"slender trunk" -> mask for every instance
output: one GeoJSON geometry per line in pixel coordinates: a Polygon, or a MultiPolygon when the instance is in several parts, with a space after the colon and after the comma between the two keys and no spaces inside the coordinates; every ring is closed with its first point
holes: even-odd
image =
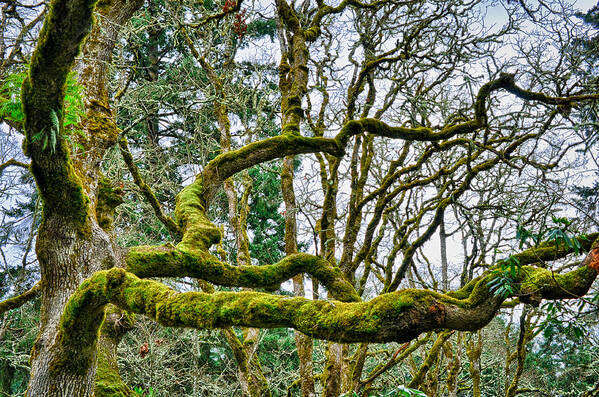
{"type": "Polygon", "coordinates": [[[448,369],[447,382],[448,397],[457,397],[458,389],[458,377],[461,367],[462,340],[463,338],[462,333],[458,333],[457,337],[456,346],[456,351],[454,352],[451,345],[451,342],[447,342],[444,347],[445,355],[448,360],[447,371],[448,369]]]}
{"type": "Polygon", "coordinates": [[[524,364],[527,353],[526,345],[533,335],[530,329],[530,324],[529,309],[527,305],[525,305],[521,313],[519,327],[520,330],[517,345],[516,357],[517,361],[517,368],[512,381],[506,391],[506,397],[512,397],[516,396],[519,382],[524,369],[524,364]]]}
{"type": "Polygon", "coordinates": [[[428,374],[429,370],[433,367],[444,344],[451,336],[453,333],[453,331],[442,331],[438,336],[436,340],[430,350],[429,350],[425,359],[410,382],[409,381],[408,387],[413,388],[418,388],[424,383],[426,375],[428,374]]]}
{"type": "MultiPolygon", "coordinates": [[[[281,185],[282,193],[285,205],[285,253],[289,255],[297,252],[297,229],[295,192],[293,186],[294,169],[293,168],[294,156],[288,156],[284,158],[281,176],[281,185]]],[[[315,397],[315,391],[312,356],[313,354],[313,343],[311,338],[298,331],[294,331],[294,335],[300,364],[300,386],[303,397],[315,397]]],[[[293,278],[294,295],[303,297],[305,293],[303,279],[303,275],[298,275],[293,278]]]]}
{"type": "Polygon", "coordinates": [[[474,342],[474,335],[476,334],[471,334],[471,338],[467,345],[466,350],[467,355],[469,360],[469,372],[473,383],[472,392],[472,397],[481,397],[480,384],[481,369],[480,364],[480,359],[482,352],[482,343],[483,341],[482,330],[480,330],[476,333],[477,337],[477,343],[474,342]]]}
{"type": "Polygon", "coordinates": [[[342,374],[343,352],[343,344],[329,342],[327,347],[326,362],[324,373],[324,383],[322,397],[336,397],[341,394],[342,386],[342,374]]]}
{"type": "Polygon", "coordinates": [[[513,311],[510,317],[510,320],[507,325],[504,333],[505,353],[504,378],[504,386],[503,390],[507,391],[509,384],[510,375],[511,369],[511,362],[513,361],[515,354],[511,353],[510,348],[510,332],[513,321],[513,311]]]}
{"type": "Polygon", "coordinates": [[[447,246],[447,237],[445,227],[444,216],[442,216],[439,227],[440,248],[440,252],[442,269],[442,278],[441,289],[445,291],[449,290],[448,271],[447,246]]]}
{"type": "MultiPolygon", "coordinates": [[[[336,201],[338,185],[338,175],[337,173],[340,162],[338,159],[328,158],[329,162],[329,178],[322,183],[326,183],[326,188],[323,212],[321,219],[321,230],[320,234],[321,244],[321,251],[325,259],[334,264],[336,262],[335,257],[335,245],[336,241],[335,226],[335,221],[337,216],[336,205],[336,201]]],[[[346,371],[344,374],[344,356],[348,349],[341,344],[331,342],[328,346],[326,359],[325,370],[323,374],[323,397],[334,397],[339,396],[344,388],[343,377],[350,378],[346,371]]]]}

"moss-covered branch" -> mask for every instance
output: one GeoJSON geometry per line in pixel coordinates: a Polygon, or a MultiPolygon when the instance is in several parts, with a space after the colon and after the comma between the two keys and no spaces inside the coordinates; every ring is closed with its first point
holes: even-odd
{"type": "MultiPolygon", "coordinates": [[[[335,138],[303,137],[294,133],[286,133],[280,136],[259,141],[245,146],[237,150],[224,153],[209,162],[193,183],[182,190],[177,197],[175,213],[177,224],[183,235],[179,248],[189,251],[205,251],[221,240],[220,230],[214,226],[206,216],[206,212],[216,191],[226,179],[241,171],[261,163],[276,159],[299,154],[325,152],[335,156],[343,155],[345,147],[352,136],[365,132],[374,135],[397,139],[428,141],[435,141],[447,139],[457,134],[472,133],[486,126],[486,103],[492,92],[501,89],[508,89],[514,91],[516,95],[521,95],[520,91],[515,91],[514,75],[502,74],[499,78],[481,86],[474,104],[474,118],[463,123],[455,125],[449,125],[439,130],[425,127],[410,128],[390,126],[380,120],[368,118],[348,121],[335,138]]],[[[493,167],[501,158],[496,158],[480,165],[468,175],[471,180],[477,172],[493,167]]],[[[509,155],[521,142],[517,140],[505,150],[509,155]]],[[[281,1],[279,6],[282,11],[287,10],[285,1],[281,1]]],[[[587,96],[579,96],[571,101],[591,99],[587,96]]],[[[468,186],[469,180],[461,184],[462,191],[468,186]]],[[[293,25],[293,14],[291,17],[289,24],[293,25]]],[[[396,277],[396,282],[400,281],[402,277],[396,277]]]]}
{"type": "Polygon", "coordinates": [[[335,299],[348,302],[361,300],[353,287],[344,277],[341,271],[320,257],[303,253],[290,255],[274,265],[256,266],[234,266],[220,261],[212,255],[206,252],[181,250],[171,246],[161,247],[135,247],[130,249],[126,257],[127,270],[141,278],[150,277],[162,277],[185,276],[198,278],[218,285],[232,287],[263,288],[270,290],[277,290],[281,283],[290,279],[297,274],[307,273],[327,288],[335,299]]]}
{"type": "Polygon", "coordinates": [[[486,110],[487,100],[494,91],[504,89],[521,98],[538,100],[542,102],[559,105],[568,104],[586,100],[599,99],[599,94],[558,98],[550,97],[540,93],[534,93],[526,91],[516,86],[514,79],[514,75],[503,73],[500,77],[485,84],[479,89],[473,107],[475,117],[462,123],[448,125],[440,129],[435,129],[428,127],[419,127],[411,128],[399,126],[391,126],[380,120],[372,118],[365,118],[357,120],[352,120],[346,123],[335,138],[310,137],[304,137],[294,134],[286,134],[256,142],[245,146],[237,150],[224,153],[212,160],[198,177],[199,183],[203,184],[201,202],[204,207],[209,202],[216,190],[221,186],[223,181],[238,172],[264,162],[291,155],[322,152],[337,156],[343,155],[348,142],[351,137],[364,132],[377,136],[414,141],[439,141],[461,134],[472,133],[486,126],[487,121],[486,110]]]}
{"type": "Polygon", "coordinates": [[[40,284],[38,281],[32,288],[25,292],[17,296],[5,300],[0,302],[0,315],[10,310],[20,307],[26,303],[36,298],[39,294],[41,290],[40,284]]]}
{"type": "Polygon", "coordinates": [[[0,176],[1,176],[6,168],[10,166],[14,166],[22,168],[29,170],[29,164],[24,163],[16,160],[15,159],[11,159],[1,164],[0,165],[0,176]]]}
{"type": "MultiPolygon", "coordinates": [[[[494,295],[487,285],[494,275],[489,273],[482,275],[458,293],[443,294],[428,290],[408,289],[381,295],[367,302],[314,301],[300,297],[288,297],[257,292],[219,292],[212,294],[197,292],[179,293],[155,281],[141,279],[123,269],[116,268],[99,272],[84,282],[70,298],[60,323],[59,344],[64,353],[60,362],[50,363],[54,369],[64,366],[87,368],[95,356],[95,346],[106,303],[112,303],[123,309],[148,316],[166,326],[207,329],[237,326],[264,328],[290,327],[313,337],[339,342],[407,342],[424,332],[438,329],[472,331],[482,328],[494,317],[504,298],[494,295]]],[[[516,281],[521,286],[518,295],[532,291],[543,299],[566,299],[584,295],[596,277],[599,260],[599,248],[593,248],[579,269],[563,274],[556,274],[546,269],[523,266],[516,281]]]]}
{"type": "Polygon", "coordinates": [[[31,58],[28,76],[23,83],[22,92],[22,99],[25,121],[26,140],[24,147],[27,155],[31,156],[32,160],[31,170],[38,185],[46,213],[60,213],[81,227],[86,223],[89,204],[89,200],[82,187],[81,181],[75,173],[69,154],[69,149],[62,135],[63,106],[65,83],[81,44],[91,28],[96,0],[55,0],[50,3],[50,7],[39,36],[38,44],[31,58]]]}
{"type": "MultiPolygon", "coordinates": [[[[537,246],[513,255],[513,257],[517,259],[520,265],[543,264],[543,262],[555,261],[555,260],[563,258],[570,254],[574,253],[574,249],[561,242],[557,244],[553,241],[548,241],[542,243],[537,246]]],[[[579,241],[582,252],[588,252],[592,247],[594,242],[599,237],[599,233],[593,233],[586,235],[582,235],[575,238],[579,241]]]]}
{"type": "Polygon", "coordinates": [[[290,155],[323,152],[339,156],[343,154],[344,150],[335,139],[317,137],[313,138],[291,135],[282,135],[246,145],[239,149],[221,154],[210,162],[199,177],[203,181],[205,190],[203,198],[207,203],[224,180],[241,171],[252,167],[252,166],[290,155]]]}
{"type": "Polygon", "coordinates": [[[135,317],[109,304],[105,311],[105,318],[100,330],[100,334],[98,342],[97,363],[97,367],[95,380],[94,395],[100,397],[133,397],[138,395],[125,384],[120,375],[117,360],[117,348],[122,338],[127,332],[133,328],[135,317]]]}

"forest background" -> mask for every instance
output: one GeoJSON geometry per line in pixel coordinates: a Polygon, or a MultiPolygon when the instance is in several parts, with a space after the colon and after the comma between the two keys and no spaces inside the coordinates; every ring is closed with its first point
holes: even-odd
{"type": "MultiPolygon", "coordinates": [[[[350,345],[334,338],[355,325],[337,325],[317,338],[252,317],[258,328],[216,326],[219,330],[162,327],[146,317],[109,307],[93,383],[96,395],[372,395],[418,395],[418,389],[430,396],[599,396],[598,291],[587,282],[580,294],[561,283],[560,276],[578,270],[596,236],[598,191],[596,81],[598,10],[560,2],[397,1],[343,2],[333,8],[320,1],[295,3],[119,1],[98,3],[96,22],[65,83],[63,110],[47,113],[48,127],[34,129],[20,88],[36,78],[30,66],[49,4],[1,0],[0,45],[0,156],[1,254],[0,395],[24,395],[30,381],[33,343],[43,341],[52,292],[43,293],[40,234],[54,207],[33,164],[68,152],[85,183],[83,164],[91,158],[98,169],[93,219],[117,247],[128,248],[125,268],[139,277],[153,277],[177,291],[244,292],[248,286],[284,297],[303,296],[334,306],[356,293],[362,301],[407,288],[443,292],[467,288],[473,280],[488,293],[490,312],[455,326],[412,331],[428,321],[425,316],[402,329],[405,340],[380,344],[385,324],[371,336],[354,337],[350,345]],[[291,266],[288,255],[304,251],[339,267],[345,281],[330,290],[332,274],[319,270],[322,263],[299,255],[308,264],[286,277],[273,274],[247,283],[168,268],[160,262],[150,270],[130,259],[137,246],[190,249],[176,196],[200,174],[208,182],[210,166],[228,152],[235,154],[236,171],[209,188],[208,232],[223,236],[211,240],[211,256],[246,272],[246,266],[291,266]],[[245,151],[244,147],[282,134],[316,139],[245,151]],[[344,156],[326,139],[346,134],[344,156]],[[103,143],[89,139],[100,130],[117,131],[103,143]],[[532,278],[526,264],[549,272],[532,278]],[[274,152],[256,160],[252,156],[262,150],[274,152]]],[[[69,295],[94,271],[84,270],[69,295]]],[[[399,301],[404,307],[418,306],[412,301],[399,301]]],[[[33,383],[28,395],[38,395],[33,383]]]]}

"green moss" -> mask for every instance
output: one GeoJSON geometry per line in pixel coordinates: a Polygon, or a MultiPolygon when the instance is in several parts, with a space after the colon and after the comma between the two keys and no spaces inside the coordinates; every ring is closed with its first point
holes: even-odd
{"type": "Polygon", "coordinates": [[[575,270],[564,274],[556,274],[550,270],[527,266],[521,268],[521,279],[519,285],[520,293],[524,295],[538,295],[546,299],[570,299],[582,296],[586,293],[592,284],[596,276],[596,272],[586,266],[582,266],[575,270]]]}
{"type": "Polygon", "coordinates": [[[97,365],[94,392],[95,397],[131,397],[136,395],[122,380],[119,374],[117,363],[110,359],[111,353],[108,349],[110,348],[99,343],[98,352],[97,365]]]}
{"type": "MultiPolygon", "coordinates": [[[[96,110],[92,107],[88,107],[88,109],[84,123],[89,135],[88,139],[92,142],[92,146],[96,147],[99,145],[104,146],[104,148],[108,148],[116,143],[119,136],[120,131],[113,118],[109,113],[101,112],[96,110]]],[[[107,108],[108,104],[97,103],[93,103],[97,106],[103,108],[107,108]]]]}
{"type": "MultiPolygon", "coordinates": [[[[533,247],[522,252],[514,255],[518,260],[521,265],[526,265],[547,262],[562,258],[570,254],[574,253],[574,248],[567,246],[563,241],[557,244],[553,241],[548,241],[540,244],[536,247],[533,247]]],[[[589,251],[594,242],[599,236],[599,232],[576,237],[583,251],[589,251]]]]}
{"type": "MultiPolygon", "coordinates": [[[[81,286],[69,300],[60,322],[57,346],[61,351],[50,364],[50,371],[56,373],[66,370],[73,373],[85,374],[87,370],[95,361],[97,351],[96,347],[100,326],[103,320],[103,299],[98,298],[91,282],[84,282],[81,286]]],[[[100,274],[99,279],[106,278],[100,274]]],[[[97,279],[93,282],[102,282],[97,279]]]]}
{"type": "MultiPolygon", "coordinates": [[[[103,305],[110,302],[124,309],[148,316],[166,326],[189,327],[205,329],[239,326],[264,328],[287,327],[296,329],[312,337],[341,342],[369,342],[408,341],[423,332],[445,327],[462,330],[472,330],[480,328],[493,318],[503,299],[492,294],[487,285],[494,275],[489,273],[479,277],[456,295],[463,295],[470,290],[467,297],[462,299],[432,291],[411,289],[381,295],[367,302],[314,301],[299,297],[287,297],[250,291],[206,293],[196,292],[178,293],[153,280],[142,280],[122,269],[114,268],[108,271],[99,272],[83,283],[69,301],[61,320],[58,339],[60,348],[65,352],[58,361],[51,363],[54,368],[59,366],[84,367],[93,362],[97,332],[101,322],[103,305]]],[[[596,277],[595,271],[585,266],[565,274],[556,275],[545,269],[523,266],[520,273],[521,292],[534,293],[545,299],[571,298],[586,292],[596,277]]],[[[288,269],[305,265],[305,261],[287,261],[288,269]]],[[[232,269],[222,266],[216,273],[225,274],[232,269]]],[[[302,257],[292,256],[295,260],[302,257]]]]}
{"type": "Polygon", "coordinates": [[[316,279],[329,290],[333,297],[341,301],[360,301],[359,296],[351,284],[345,278],[340,269],[332,266],[322,258],[307,254],[296,254],[288,256],[276,264],[263,266],[233,266],[219,260],[207,252],[185,250],[180,243],[177,247],[159,246],[160,247],[143,246],[131,248],[127,255],[127,270],[135,274],[139,277],[180,277],[189,276],[208,281],[223,286],[257,288],[264,288],[268,290],[275,290],[279,288],[280,284],[298,274],[306,273],[316,279]]]}
{"type": "Polygon", "coordinates": [[[103,176],[100,176],[98,183],[97,194],[96,217],[101,228],[107,230],[111,230],[114,219],[114,211],[117,206],[123,203],[123,192],[121,188],[113,188],[109,180],[103,176]]]}
{"type": "Polygon", "coordinates": [[[203,199],[204,189],[202,185],[202,179],[198,178],[195,182],[183,189],[176,197],[176,204],[175,215],[178,225],[183,232],[183,238],[179,245],[180,248],[190,250],[208,250],[212,245],[217,244],[221,239],[221,233],[219,229],[210,222],[205,213],[205,207],[206,203],[203,199]]]}
{"type": "Polygon", "coordinates": [[[91,28],[94,0],[78,0],[74,1],[54,0],[51,4],[39,36],[38,43],[30,61],[29,73],[22,86],[22,101],[25,117],[26,151],[32,158],[31,169],[41,193],[44,207],[44,215],[58,213],[67,221],[74,222],[82,233],[89,234],[90,227],[88,217],[89,199],[82,188],[82,184],[73,167],[66,142],[61,135],[63,120],[59,119],[59,132],[55,134],[56,144],[55,151],[44,150],[44,135],[56,130],[57,115],[62,115],[66,80],[82,41],[91,28]]]}
{"type": "Polygon", "coordinates": [[[312,42],[316,40],[316,39],[320,34],[320,27],[316,25],[314,25],[304,31],[304,35],[306,39],[306,41],[312,42]]]}

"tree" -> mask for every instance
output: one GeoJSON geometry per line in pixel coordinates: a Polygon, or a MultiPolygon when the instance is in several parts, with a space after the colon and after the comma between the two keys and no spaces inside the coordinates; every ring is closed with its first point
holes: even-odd
{"type": "MultiPolygon", "coordinates": [[[[556,49],[559,62],[546,63],[542,54],[516,39],[514,46],[528,68],[525,74],[508,73],[511,63],[491,56],[496,42],[510,38],[520,18],[511,7],[508,26],[488,31],[479,19],[480,4],[464,2],[374,2],[344,1],[333,7],[322,2],[297,4],[276,0],[274,14],[265,24],[276,24],[281,53],[278,69],[278,96],[281,119],[277,136],[231,145],[231,127],[230,76],[248,76],[230,51],[250,32],[241,2],[205,3],[199,21],[190,23],[183,11],[175,31],[149,29],[150,45],[142,63],[148,68],[148,81],[156,82],[157,62],[165,35],[177,36],[200,65],[213,96],[198,96],[212,105],[211,121],[220,131],[220,154],[205,163],[196,178],[176,195],[173,219],[163,201],[169,196],[156,194],[142,179],[110,105],[119,96],[110,89],[111,63],[121,28],[143,4],[139,1],[52,0],[22,87],[23,124],[12,123],[25,131],[24,150],[42,202],[42,219],[37,232],[36,250],[41,276],[41,325],[33,351],[29,395],[78,395],[132,393],[119,379],[114,357],[119,340],[132,324],[128,313],[144,314],[164,326],[209,329],[236,326],[258,328],[289,327],[311,337],[331,341],[322,382],[326,395],[359,389],[368,343],[411,341],[423,333],[442,329],[409,386],[418,388],[454,330],[474,332],[489,323],[509,296],[537,306],[541,300],[573,299],[587,294],[599,268],[596,234],[572,238],[562,227],[517,253],[487,266],[488,248],[505,240],[491,238],[477,261],[466,261],[459,290],[445,291],[452,283],[443,276],[442,290],[415,275],[425,288],[399,288],[415,281],[406,275],[417,274],[424,247],[443,225],[442,239],[447,237],[446,214],[453,210],[460,231],[469,228],[482,236],[467,195],[499,187],[484,184],[484,176],[495,175],[496,182],[515,171],[536,173],[531,182],[544,181],[568,159],[569,150],[580,142],[565,132],[578,105],[599,99],[599,95],[582,89],[568,69],[576,66],[560,46],[556,49]],[[282,190],[286,210],[285,257],[272,265],[252,266],[247,257],[249,249],[237,222],[235,175],[275,159],[283,159],[282,190]],[[102,165],[108,150],[119,143],[130,173],[174,244],[118,247],[113,212],[123,202],[122,189],[102,175],[102,165]],[[327,289],[330,300],[313,300],[254,291],[230,291],[178,292],[150,277],[190,277],[224,287],[277,290],[282,282],[295,277],[297,294],[303,295],[301,273],[327,289]],[[215,197],[223,184],[228,197],[229,221],[236,236],[237,266],[222,261],[211,250],[222,240],[222,232],[210,219],[215,197]],[[319,192],[298,197],[305,203],[297,204],[293,184],[293,157],[313,153],[319,182],[304,185],[319,192]],[[80,121],[70,124],[64,89],[80,50],[77,79],[84,93],[80,121]],[[314,238],[315,255],[297,252],[297,209],[304,211],[314,238]],[[558,273],[545,264],[584,251],[588,254],[573,270],[558,273]],[[222,53],[209,58],[195,47],[204,40],[222,53]],[[347,54],[353,73],[347,84],[339,59],[347,54]],[[348,343],[361,343],[347,367],[348,343]],[[229,29],[229,37],[208,35],[221,25],[229,29]],[[486,75],[486,80],[464,70],[468,65],[486,75]],[[340,33],[353,26],[344,45],[340,33]],[[343,197],[343,183],[349,184],[349,196],[343,197]]],[[[145,114],[148,142],[160,146],[159,108],[154,103],[145,114]]],[[[29,292],[1,303],[2,311],[14,308],[33,294],[29,292]]],[[[532,215],[522,223],[529,229],[522,239],[535,236],[529,225],[545,223],[545,217],[532,215]]],[[[263,126],[255,109],[237,118],[254,126],[263,126]]],[[[504,188],[502,205],[482,202],[478,209],[511,208],[504,188]]],[[[558,24],[539,25],[547,35],[560,31],[558,24]]],[[[537,11],[548,19],[557,11],[543,8],[537,11]]],[[[309,357],[303,354],[304,371],[310,371],[309,357]]],[[[155,2],[140,15],[156,13],[155,2]]],[[[303,383],[304,395],[314,386],[303,383]]]]}

